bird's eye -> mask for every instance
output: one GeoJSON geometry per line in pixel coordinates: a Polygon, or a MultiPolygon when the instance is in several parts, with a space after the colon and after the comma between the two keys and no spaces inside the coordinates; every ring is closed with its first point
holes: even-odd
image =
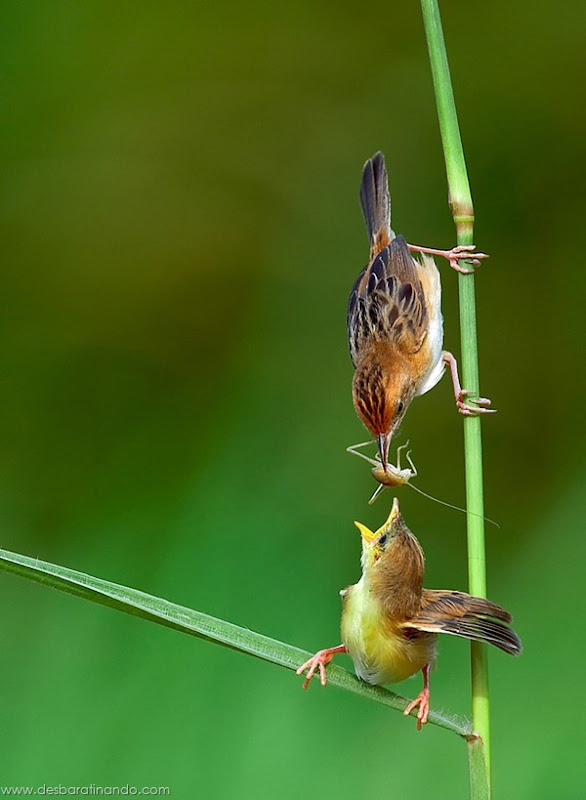
{"type": "Polygon", "coordinates": [[[400,399],[397,403],[397,405],[396,409],[398,414],[402,413],[402,412],[404,408],[404,402],[401,400],[400,399]]]}
{"type": "Polygon", "coordinates": [[[384,547],[387,541],[388,536],[386,535],[388,534],[383,534],[379,539],[378,544],[380,545],[378,546],[384,547]]]}

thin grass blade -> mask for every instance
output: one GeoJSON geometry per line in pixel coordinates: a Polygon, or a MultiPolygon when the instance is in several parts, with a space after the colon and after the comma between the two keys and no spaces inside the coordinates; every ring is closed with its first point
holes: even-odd
{"type": "MultiPolygon", "coordinates": [[[[117,584],[64,567],[0,549],[0,569],[33,581],[76,596],[220,645],[248,654],[294,671],[313,654],[306,651],[206,614],[132,588],[117,584]]],[[[402,712],[409,701],[405,698],[382,687],[371,686],[359,680],[347,670],[331,664],[328,668],[328,683],[402,712]]],[[[469,735],[471,727],[467,720],[460,717],[431,712],[428,722],[464,737],[469,735]]]]}

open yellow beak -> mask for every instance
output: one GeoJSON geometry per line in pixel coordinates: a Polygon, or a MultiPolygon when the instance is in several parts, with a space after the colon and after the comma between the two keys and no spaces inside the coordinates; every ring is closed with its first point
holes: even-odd
{"type": "Polygon", "coordinates": [[[374,540],[382,531],[385,528],[400,518],[399,502],[397,497],[395,497],[393,503],[391,511],[387,520],[376,532],[372,532],[368,527],[357,521],[353,522],[361,533],[362,538],[366,543],[371,544],[374,540]]]}
{"type": "Polygon", "coordinates": [[[394,497],[392,508],[386,523],[384,524],[388,525],[400,517],[399,501],[397,496],[394,497]]]}
{"type": "Polygon", "coordinates": [[[357,521],[353,522],[360,532],[363,539],[369,544],[373,541],[376,535],[375,533],[371,531],[368,527],[357,521]]]}

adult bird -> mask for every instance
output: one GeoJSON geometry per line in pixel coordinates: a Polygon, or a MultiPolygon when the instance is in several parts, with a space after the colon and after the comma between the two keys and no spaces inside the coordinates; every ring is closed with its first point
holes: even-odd
{"type": "Polygon", "coordinates": [[[469,391],[461,389],[455,356],[443,349],[443,326],[440,276],[432,255],[446,256],[453,268],[463,273],[475,271],[460,266],[459,261],[466,258],[476,265],[485,253],[470,254],[474,246],[462,246],[446,251],[409,245],[402,236],[396,236],[391,228],[390,198],[384,155],[378,151],[363,167],[360,200],[370,242],[370,260],[356,280],[348,302],[347,324],[350,353],[355,370],[352,385],[353,402],[358,415],[377,440],[383,469],[387,468],[390,441],[412,400],[433,388],[441,378],[446,364],[450,366],[456,403],[461,414],[468,415],[491,412],[489,399],[479,397],[472,406],[465,401],[469,391]],[[411,255],[411,250],[421,254],[421,262],[411,255]]]}

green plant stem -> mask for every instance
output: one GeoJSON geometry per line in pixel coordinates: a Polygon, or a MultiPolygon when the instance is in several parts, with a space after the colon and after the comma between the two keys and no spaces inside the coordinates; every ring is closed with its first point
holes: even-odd
{"type": "Polygon", "coordinates": [[[470,792],[472,800],[490,800],[490,785],[487,779],[486,753],[481,737],[470,737],[468,741],[469,770],[470,784],[470,792]]]}
{"type": "MultiPolygon", "coordinates": [[[[136,590],[54,564],[0,549],[0,569],[79,597],[173,629],[256,657],[294,671],[311,657],[311,653],[209,615],[136,590]]],[[[382,687],[366,684],[341,667],[332,664],[327,667],[328,683],[401,712],[405,710],[410,700],[382,687]]],[[[467,740],[474,739],[469,721],[459,716],[430,711],[429,723],[455,733],[467,740]]]]}
{"type": "MultiPolygon", "coordinates": [[[[456,227],[458,245],[473,244],[474,212],[458,121],[439,9],[437,0],[421,0],[422,8],[445,160],[449,193],[449,204],[456,227]]],[[[481,427],[479,417],[466,417],[464,422],[465,467],[466,473],[468,556],[470,593],[479,596],[486,596],[486,578],[481,427]]],[[[472,392],[470,399],[478,397],[479,381],[474,274],[465,275],[459,274],[462,385],[472,392]]],[[[488,784],[490,793],[490,753],[488,675],[486,645],[471,643],[472,718],[474,729],[482,739],[488,784]]]]}

